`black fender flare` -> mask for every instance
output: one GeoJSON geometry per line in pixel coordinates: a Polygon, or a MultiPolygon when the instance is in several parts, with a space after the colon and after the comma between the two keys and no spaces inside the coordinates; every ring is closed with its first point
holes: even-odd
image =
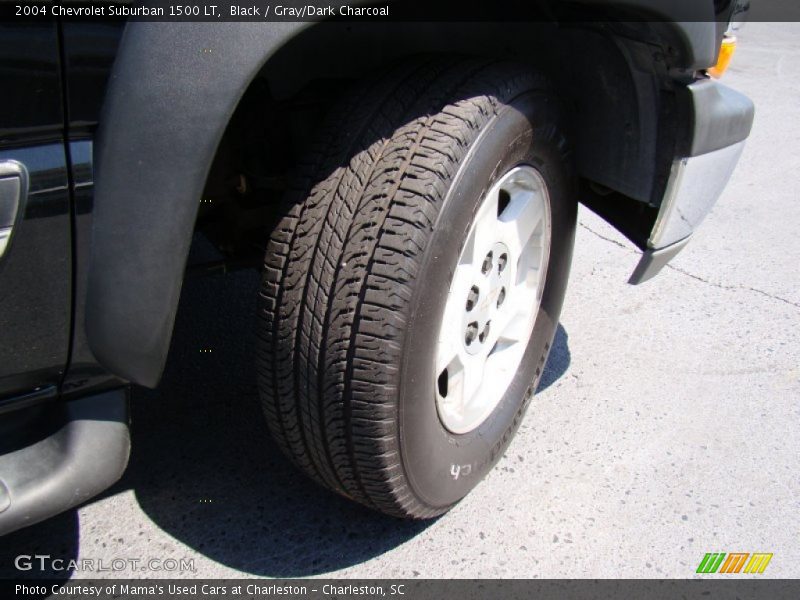
{"type": "Polygon", "coordinates": [[[126,25],[109,82],[95,145],[95,185],[92,240],[86,307],[87,337],[96,359],[112,373],[129,381],[152,387],[157,385],[166,360],[194,224],[204,183],[219,141],[244,91],[271,54],[306,25],[302,23],[157,23],[131,22],[126,25]]]}

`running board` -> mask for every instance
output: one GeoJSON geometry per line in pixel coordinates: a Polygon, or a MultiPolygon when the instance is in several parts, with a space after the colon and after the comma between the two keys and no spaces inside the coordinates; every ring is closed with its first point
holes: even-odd
{"type": "Polygon", "coordinates": [[[31,445],[0,456],[0,535],[31,525],[82,503],[105,489],[118,480],[124,471],[129,457],[130,443],[128,424],[128,394],[126,389],[118,389],[82,399],[56,404],[54,408],[62,412],[63,424],[52,435],[31,445]]]}

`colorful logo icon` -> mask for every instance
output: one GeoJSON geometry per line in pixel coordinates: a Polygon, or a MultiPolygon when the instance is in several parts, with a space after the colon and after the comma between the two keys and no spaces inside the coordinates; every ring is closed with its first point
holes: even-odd
{"type": "Polygon", "coordinates": [[[697,568],[696,573],[711,574],[715,573],[734,574],[743,573],[760,574],[764,572],[767,566],[773,557],[773,553],[706,553],[704,557],[697,568]]]}

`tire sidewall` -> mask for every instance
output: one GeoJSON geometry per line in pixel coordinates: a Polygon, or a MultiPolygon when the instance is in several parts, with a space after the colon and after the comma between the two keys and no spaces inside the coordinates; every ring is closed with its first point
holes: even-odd
{"type": "Polygon", "coordinates": [[[445,509],[465,496],[486,474],[501,456],[519,426],[542,372],[555,332],[565,292],[574,238],[576,211],[571,173],[558,126],[555,102],[548,94],[531,93],[520,96],[503,107],[482,129],[456,174],[445,198],[432,233],[411,306],[403,351],[398,410],[399,441],[405,475],[414,494],[432,509],[445,509]],[[496,408],[478,428],[465,434],[452,434],[441,424],[436,407],[435,354],[450,283],[469,230],[483,198],[493,183],[511,169],[520,165],[530,165],[541,173],[547,186],[550,204],[552,233],[550,253],[542,298],[532,335],[514,379],[496,408]]]}

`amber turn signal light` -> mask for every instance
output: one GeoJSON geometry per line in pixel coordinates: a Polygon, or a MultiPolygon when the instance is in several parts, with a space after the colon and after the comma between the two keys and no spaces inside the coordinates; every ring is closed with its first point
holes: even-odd
{"type": "Polygon", "coordinates": [[[714,78],[721,78],[728,68],[737,45],[737,40],[735,36],[726,36],[723,39],[720,49],[718,60],[715,66],[707,70],[707,73],[714,78]]]}

